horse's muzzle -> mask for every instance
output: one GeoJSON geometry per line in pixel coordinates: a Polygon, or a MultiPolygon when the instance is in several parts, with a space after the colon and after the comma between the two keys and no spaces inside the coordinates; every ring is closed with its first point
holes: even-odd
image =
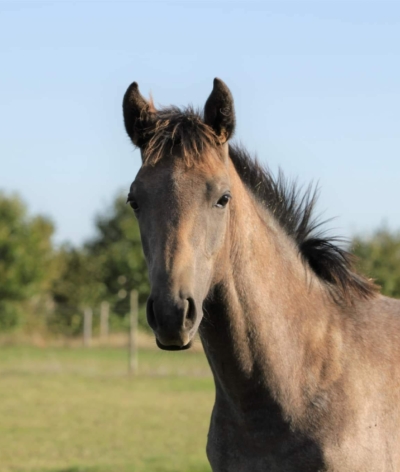
{"type": "Polygon", "coordinates": [[[193,298],[189,297],[185,299],[180,298],[172,302],[159,297],[156,298],[150,297],[147,303],[147,320],[155,335],[158,347],[165,350],[181,350],[188,349],[191,345],[191,341],[195,333],[195,328],[197,315],[196,308],[193,298]]]}
{"type": "Polygon", "coordinates": [[[192,345],[192,341],[189,341],[189,343],[181,347],[172,345],[166,346],[160,343],[156,336],[156,343],[159,348],[163,350],[170,351],[180,351],[189,349],[192,345]]]}

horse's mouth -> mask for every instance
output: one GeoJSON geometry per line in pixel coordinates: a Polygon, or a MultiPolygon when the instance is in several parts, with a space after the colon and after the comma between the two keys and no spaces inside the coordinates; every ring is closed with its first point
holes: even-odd
{"type": "Polygon", "coordinates": [[[170,351],[181,351],[189,349],[192,345],[192,341],[189,341],[186,345],[179,347],[181,346],[169,345],[163,345],[156,337],[156,343],[159,348],[163,350],[170,351]]]}

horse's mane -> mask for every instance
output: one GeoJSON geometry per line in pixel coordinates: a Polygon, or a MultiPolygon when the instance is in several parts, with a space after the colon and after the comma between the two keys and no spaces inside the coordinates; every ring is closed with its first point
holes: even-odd
{"type": "MultiPolygon", "coordinates": [[[[327,236],[320,228],[322,223],[313,216],[316,202],[316,191],[311,185],[303,192],[295,183],[287,181],[280,171],[276,178],[267,168],[263,166],[244,149],[237,145],[229,145],[229,155],[242,181],[252,193],[269,211],[275,218],[287,235],[293,239],[303,260],[307,263],[320,280],[326,284],[335,301],[350,300],[354,298],[371,298],[377,291],[377,286],[370,280],[356,273],[354,269],[354,256],[338,244],[342,241],[340,238],[327,236]]],[[[212,129],[204,123],[201,113],[190,107],[181,110],[176,107],[167,107],[157,113],[157,119],[148,130],[147,144],[143,150],[144,164],[153,165],[165,156],[170,154],[174,146],[180,146],[180,155],[188,167],[200,162],[210,149],[215,148],[217,139],[212,129]]]]}
{"type": "Polygon", "coordinates": [[[376,294],[377,288],[373,281],[356,273],[354,269],[355,256],[337,244],[344,240],[340,238],[327,236],[325,232],[320,229],[324,222],[320,222],[314,215],[317,193],[315,187],[309,186],[305,191],[301,191],[295,182],[288,182],[280,171],[276,177],[265,167],[261,165],[242,148],[238,146],[230,146],[230,157],[241,179],[254,195],[273,215],[285,232],[295,241],[303,260],[307,262],[316,275],[328,284],[335,299],[351,299],[353,295],[362,298],[368,298],[376,294]]]}

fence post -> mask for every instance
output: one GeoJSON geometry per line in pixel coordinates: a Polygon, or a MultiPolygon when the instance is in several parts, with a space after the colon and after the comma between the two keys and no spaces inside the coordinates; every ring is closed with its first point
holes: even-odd
{"type": "Polygon", "coordinates": [[[107,301],[103,301],[100,306],[100,337],[103,341],[108,339],[109,331],[109,304],[107,301]]]}
{"type": "Polygon", "coordinates": [[[136,375],[138,370],[137,328],[138,324],[138,294],[137,290],[132,290],[130,294],[130,312],[129,335],[129,375],[136,375]]]}
{"type": "Polygon", "coordinates": [[[84,316],[83,337],[83,341],[84,347],[90,347],[92,335],[92,319],[93,315],[92,310],[89,306],[84,309],[84,316]]]}

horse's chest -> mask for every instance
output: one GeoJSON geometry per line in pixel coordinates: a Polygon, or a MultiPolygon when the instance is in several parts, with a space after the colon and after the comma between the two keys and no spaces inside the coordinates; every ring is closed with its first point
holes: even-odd
{"type": "Polygon", "coordinates": [[[286,425],[268,425],[268,418],[264,418],[264,423],[258,416],[257,420],[239,423],[226,415],[219,414],[218,410],[214,410],[208,438],[207,453],[213,472],[321,472],[325,470],[320,451],[315,443],[308,439],[294,435],[286,425]]]}

